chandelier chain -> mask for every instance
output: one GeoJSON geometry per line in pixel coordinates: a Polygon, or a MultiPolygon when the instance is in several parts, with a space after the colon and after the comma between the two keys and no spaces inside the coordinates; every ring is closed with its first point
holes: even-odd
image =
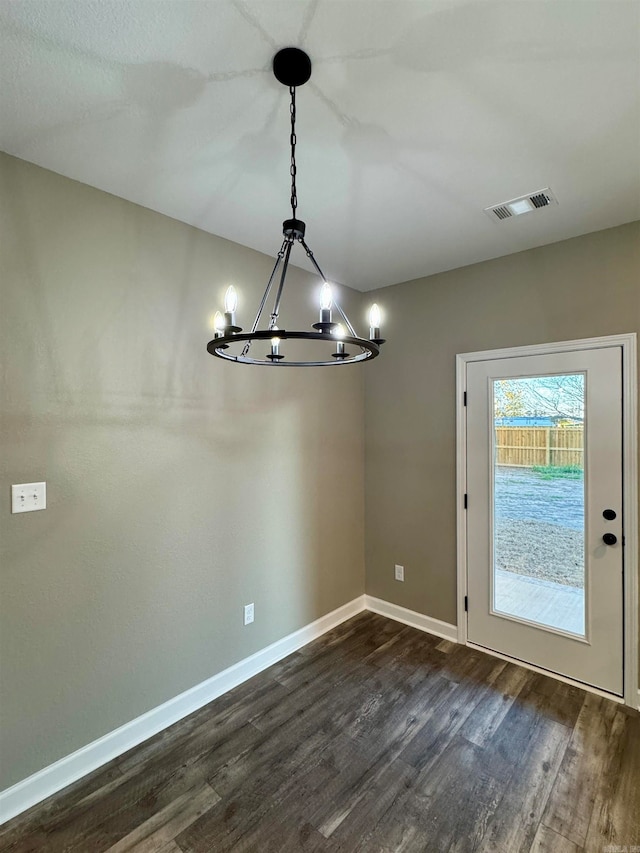
{"type": "Polygon", "coordinates": [[[290,174],[291,176],[291,197],[290,201],[292,210],[292,218],[296,219],[297,201],[297,197],[296,176],[297,172],[296,159],[296,144],[297,140],[295,131],[296,113],[295,86],[290,86],[289,89],[291,97],[290,109],[291,123],[290,143],[291,149],[290,174]]]}

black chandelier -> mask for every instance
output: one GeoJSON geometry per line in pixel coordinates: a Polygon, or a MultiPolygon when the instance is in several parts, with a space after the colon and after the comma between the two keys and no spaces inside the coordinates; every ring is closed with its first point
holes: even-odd
{"type": "Polygon", "coordinates": [[[376,303],[370,308],[369,338],[359,337],[345,312],[336,300],[331,287],[305,240],[306,223],[297,218],[296,161],[296,87],[305,84],[311,76],[311,60],[305,52],[297,48],[289,47],[278,51],[273,60],[273,73],[278,81],[289,88],[291,125],[290,136],[291,160],[290,164],[292,217],[283,222],[284,238],[259,306],[250,332],[243,332],[236,319],[237,295],[232,284],[225,294],[224,317],[217,311],[214,322],[215,337],[207,344],[209,354],[237,363],[264,365],[299,366],[331,366],[368,360],[377,357],[384,342],[380,334],[380,311],[376,303]],[[295,242],[300,243],[311,263],[324,282],[321,289],[319,320],[311,326],[316,331],[291,331],[277,326],[291,251],[295,242]],[[280,266],[280,278],[272,308],[265,329],[258,329],[280,266]],[[280,349],[281,341],[296,341],[293,358],[288,358],[280,349]],[[263,341],[268,343],[269,351],[262,357],[255,351],[263,341]],[[334,350],[329,353],[323,344],[320,348],[317,342],[329,342],[334,350]],[[334,322],[332,313],[334,309],[343,322],[334,322]],[[353,352],[347,351],[346,347],[353,347],[353,352]]]}

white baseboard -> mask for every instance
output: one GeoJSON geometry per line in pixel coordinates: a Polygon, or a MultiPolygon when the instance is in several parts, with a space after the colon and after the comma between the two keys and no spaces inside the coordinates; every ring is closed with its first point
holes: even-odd
{"type": "Polygon", "coordinates": [[[239,662],[54,763],[0,793],[0,825],[57,792],[207,704],[365,609],[365,596],[363,595],[346,604],[239,662]]]}
{"type": "Polygon", "coordinates": [[[365,609],[418,629],[457,643],[458,633],[457,626],[439,620],[386,601],[365,594],[365,609]]]}

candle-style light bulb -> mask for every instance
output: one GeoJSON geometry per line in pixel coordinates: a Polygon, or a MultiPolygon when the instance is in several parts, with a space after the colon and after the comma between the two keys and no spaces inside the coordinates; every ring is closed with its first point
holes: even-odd
{"type": "Polygon", "coordinates": [[[331,285],[326,281],[321,288],[320,299],[320,323],[331,323],[332,292],[331,285]]]}
{"type": "Polygon", "coordinates": [[[236,319],[235,314],[237,307],[237,293],[234,286],[230,285],[227,289],[224,300],[225,316],[225,321],[224,323],[225,327],[232,327],[236,326],[236,319]]]}
{"type": "MultiPolygon", "coordinates": [[[[283,358],[280,354],[279,347],[281,340],[276,334],[275,336],[271,338],[271,349],[270,353],[267,357],[273,362],[279,360],[283,358]]],[[[277,326],[274,326],[272,331],[277,332],[278,328],[277,326]]]]}
{"type": "Polygon", "coordinates": [[[332,292],[331,285],[326,281],[321,288],[320,301],[320,308],[327,310],[332,307],[332,292]]]}
{"type": "Polygon", "coordinates": [[[381,315],[380,308],[375,302],[371,307],[369,315],[370,327],[370,339],[375,340],[381,337],[380,333],[381,315]]]}
{"type": "Polygon", "coordinates": [[[215,314],[213,323],[214,327],[215,337],[224,337],[224,320],[220,311],[216,311],[215,314]]]}
{"type": "Polygon", "coordinates": [[[225,312],[230,313],[235,313],[237,306],[237,293],[234,286],[230,285],[227,289],[225,296],[225,312]]]}
{"type": "Polygon", "coordinates": [[[334,336],[337,338],[336,353],[338,355],[345,355],[345,344],[343,340],[345,334],[345,330],[342,324],[337,324],[337,325],[333,332],[334,336]]]}

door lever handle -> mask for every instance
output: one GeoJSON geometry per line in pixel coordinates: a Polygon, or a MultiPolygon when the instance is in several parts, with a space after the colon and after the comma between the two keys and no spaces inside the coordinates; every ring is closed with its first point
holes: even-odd
{"type": "Polygon", "coordinates": [[[606,545],[611,546],[615,545],[617,542],[617,537],[612,533],[605,533],[602,538],[603,541],[606,545]]]}

